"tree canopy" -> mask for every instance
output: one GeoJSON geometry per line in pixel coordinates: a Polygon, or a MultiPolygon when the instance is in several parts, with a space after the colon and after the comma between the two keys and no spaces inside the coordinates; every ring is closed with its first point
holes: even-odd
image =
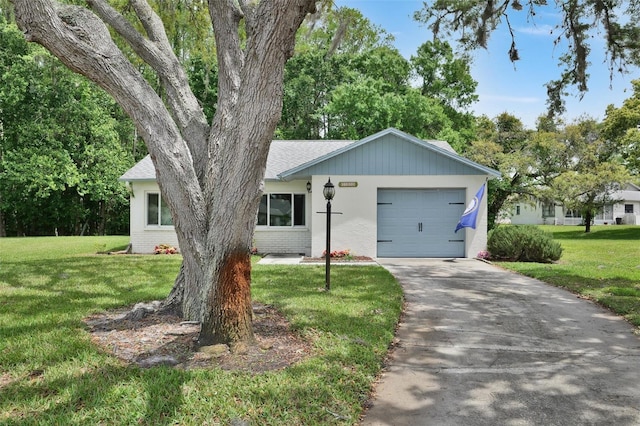
{"type": "Polygon", "coordinates": [[[573,87],[583,94],[588,90],[589,63],[594,37],[605,40],[604,47],[610,73],[626,72],[630,66],[640,66],[640,2],[633,0],[577,0],[554,2],[554,6],[545,0],[533,0],[475,1],[436,0],[425,2],[423,8],[415,13],[415,19],[428,24],[436,37],[453,38],[465,49],[485,48],[493,32],[502,25],[506,25],[511,35],[511,47],[508,52],[509,59],[514,62],[520,59],[518,43],[512,23],[516,16],[522,17],[532,26],[543,12],[551,12],[559,16],[552,33],[555,37],[554,44],[559,45],[566,41],[566,50],[559,56],[560,76],[547,84],[549,114],[564,113],[564,101],[568,88],[573,87]]]}
{"type": "Polygon", "coordinates": [[[622,189],[623,185],[630,181],[630,176],[627,170],[618,160],[615,150],[611,149],[607,140],[602,136],[601,125],[591,119],[584,119],[576,123],[568,126],[563,131],[563,141],[569,154],[567,167],[551,184],[548,190],[552,197],[567,208],[576,210],[581,213],[584,220],[586,233],[590,231],[591,220],[599,210],[617,201],[613,197],[614,192],[622,189]]]}
{"type": "Polygon", "coordinates": [[[473,118],[464,109],[476,101],[475,91],[476,83],[471,77],[468,57],[455,55],[447,42],[425,43],[409,61],[389,44],[394,38],[371,23],[359,11],[347,8],[329,9],[319,12],[300,29],[295,56],[286,63],[283,114],[277,130],[277,137],[285,139],[358,139],[389,127],[394,127],[426,139],[445,139],[460,151],[473,137],[473,118]],[[414,87],[416,76],[424,82],[421,88],[414,87]],[[340,26],[346,20],[349,26],[340,26]]]}
{"type": "Polygon", "coordinates": [[[0,19],[0,104],[0,220],[0,235],[68,235],[116,233],[127,232],[127,193],[118,178],[131,164],[133,159],[126,146],[132,133],[121,111],[109,97],[91,83],[70,71],[41,47],[27,43],[16,26],[0,19]]]}

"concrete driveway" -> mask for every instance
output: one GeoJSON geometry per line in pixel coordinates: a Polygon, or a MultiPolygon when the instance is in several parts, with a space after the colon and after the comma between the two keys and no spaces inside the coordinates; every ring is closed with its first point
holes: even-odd
{"type": "Polygon", "coordinates": [[[408,259],[383,259],[379,262],[397,277],[405,289],[408,310],[398,331],[399,343],[378,386],[373,405],[366,413],[361,425],[640,425],[640,341],[629,324],[599,307],[564,291],[476,260],[408,259]]]}

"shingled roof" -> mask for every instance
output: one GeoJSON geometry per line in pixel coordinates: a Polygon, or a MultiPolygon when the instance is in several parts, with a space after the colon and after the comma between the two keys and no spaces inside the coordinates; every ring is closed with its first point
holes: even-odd
{"type": "MultiPolygon", "coordinates": [[[[279,176],[285,172],[299,167],[334,152],[345,148],[359,141],[341,140],[274,140],[271,144],[265,175],[265,180],[280,180],[279,176]]],[[[154,181],[156,178],[155,169],[149,155],[140,161],[120,177],[120,181],[154,181]]],[[[455,152],[446,141],[424,141],[444,150],[455,154],[455,152]]]]}

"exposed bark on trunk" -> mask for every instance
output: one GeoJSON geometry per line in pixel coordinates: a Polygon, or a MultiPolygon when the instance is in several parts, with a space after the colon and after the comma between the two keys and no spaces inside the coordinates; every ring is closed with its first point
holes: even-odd
{"type": "Polygon", "coordinates": [[[186,278],[184,270],[184,263],[183,263],[177,276],[171,291],[167,297],[163,302],[161,309],[162,312],[175,315],[180,317],[184,317],[182,307],[183,301],[184,287],[186,278]]]}
{"type": "Polygon", "coordinates": [[[591,223],[593,218],[592,211],[589,209],[587,209],[585,216],[585,233],[590,233],[591,227],[591,223]]]}
{"type": "Polygon", "coordinates": [[[6,223],[4,215],[1,210],[0,212],[0,238],[2,238],[7,236],[6,231],[6,223]]]}
{"type": "Polygon", "coordinates": [[[107,215],[107,202],[106,200],[98,201],[99,205],[99,216],[98,223],[97,234],[102,236],[105,235],[107,215]]]}
{"type": "Polygon", "coordinates": [[[210,300],[207,305],[214,309],[207,310],[203,319],[200,344],[224,343],[232,345],[236,342],[253,342],[251,296],[250,283],[251,266],[249,253],[246,249],[225,256],[220,271],[214,279],[213,287],[216,290],[209,293],[210,300]]]}
{"type": "MultiPolygon", "coordinates": [[[[6,223],[5,216],[2,210],[0,210],[0,238],[6,237],[6,223]]],[[[1,205],[2,198],[0,194],[0,203],[1,205]]],[[[0,157],[1,159],[1,155],[0,157]]]]}
{"type": "Polygon", "coordinates": [[[144,140],[156,168],[157,179],[163,196],[170,208],[183,257],[183,264],[170,294],[164,304],[164,309],[180,313],[184,318],[202,322],[201,342],[206,343],[252,342],[249,251],[259,202],[269,146],[281,112],[284,64],[293,53],[296,31],[307,14],[315,11],[315,0],[277,0],[253,2],[242,0],[209,0],[209,8],[216,40],[219,72],[218,105],[211,127],[206,121],[204,113],[188,84],[187,76],[171,48],[160,19],[145,0],[129,0],[130,5],[145,33],[140,32],[105,0],[87,0],[94,13],[82,7],[61,4],[54,0],[13,0],[18,24],[28,39],[43,45],[73,70],[91,79],[112,95],[134,121],[138,133],[144,140]],[[157,72],[166,104],[112,41],[105,21],[117,32],[137,55],[157,72]],[[246,45],[242,49],[239,34],[242,22],[246,35],[246,45]]]}

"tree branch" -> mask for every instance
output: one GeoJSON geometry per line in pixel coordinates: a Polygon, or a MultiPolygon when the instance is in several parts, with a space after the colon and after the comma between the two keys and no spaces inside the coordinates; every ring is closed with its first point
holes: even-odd
{"type": "Polygon", "coordinates": [[[240,84],[240,71],[244,64],[243,54],[240,46],[239,25],[243,16],[241,11],[235,4],[233,0],[209,0],[209,10],[213,26],[217,52],[218,66],[218,106],[213,126],[219,125],[226,120],[229,112],[235,104],[240,84]]]}
{"type": "Polygon", "coordinates": [[[78,6],[64,5],[52,0],[13,0],[17,22],[28,40],[41,44],[73,70],[95,82],[115,99],[133,120],[144,140],[158,171],[158,179],[170,207],[176,212],[178,206],[185,205],[195,214],[193,220],[183,224],[183,240],[180,245],[192,246],[195,253],[202,253],[201,236],[205,228],[203,195],[198,182],[189,150],[180,133],[161,99],[115,44],[103,22],[87,9],[78,6]]]}
{"type": "Polygon", "coordinates": [[[86,0],[91,8],[120,35],[124,38],[138,56],[153,68],[160,78],[160,82],[166,93],[169,107],[183,137],[189,146],[199,180],[203,181],[206,162],[206,142],[208,137],[209,129],[204,113],[188,82],[188,77],[172,49],[161,21],[145,0],[132,0],[135,12],[150,38],[146,38],[135,29],[124,17],[104,0],[86,0]]]}

